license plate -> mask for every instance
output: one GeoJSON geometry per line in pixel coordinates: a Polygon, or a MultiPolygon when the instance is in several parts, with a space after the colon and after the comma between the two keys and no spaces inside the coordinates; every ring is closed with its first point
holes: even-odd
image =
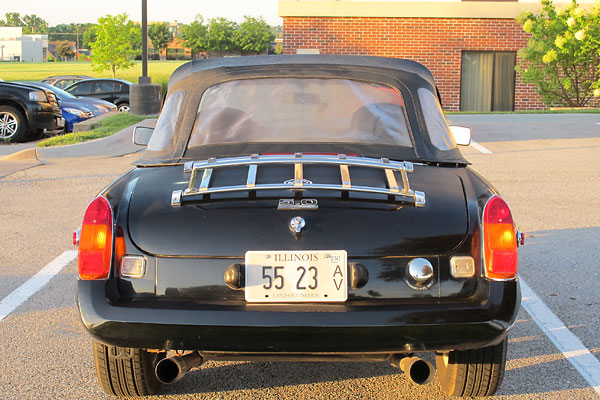
{"type": "Polygon", "coordinates": [[[343,250],[320,251],[248,251],[245,255],[245,283],[245,300],[251,302],[342,302],[347,300],[347,253],[343,250]]]}

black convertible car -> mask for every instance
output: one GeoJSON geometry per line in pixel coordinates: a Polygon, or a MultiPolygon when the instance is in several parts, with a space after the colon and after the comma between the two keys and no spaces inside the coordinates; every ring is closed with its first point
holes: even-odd
{"type": "Polygon", "coordinates": [[[515,228],[509,207],[494,188],[469,168],[456,146],[471,142],[468,128],[449,127],[441,109],[433,76],[424,66],[408,60],[352,56],[302,56],[241,57],[195,61],[178,68],[170,79],[166,101],[155,129],[137,127],[133,140],[148,147],[136,166],[98,194],[88,207],[76,239],[79,244],[78,306],[82,321],[93,337],[93,350],[99,382],[106,393],[125,397],[156,393],[162,383],[172,383],[205,360],[390,361],[416,383],[428,383],[435,374],[432,364],[418,356],[425,352],[435,353],[437,376],[447,394],[462,396],[492,395],[500,386],[505,368],[507,335],[521,305],[517,271],[517,247],[522,235],[515,228]]]}

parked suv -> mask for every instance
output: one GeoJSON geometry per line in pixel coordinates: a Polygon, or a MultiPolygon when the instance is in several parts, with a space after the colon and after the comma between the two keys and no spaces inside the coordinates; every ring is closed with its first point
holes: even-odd
{"type": "Polygon", "coordinates": [[[119,112],[125,112],[130,110],[129,88],[132,84],[128,81],[117,79],[85,79],[71,85],[64,89],[66,91],[76,96],[92,97],[104,100],[117,105],[119,112]]]}
{"type": "Polygon", "coordinates": [[[29,85],[4,82],[0,82],[0,140],[5,140],[19,142],[31,139],[35,139],[45,132],[63,131],[64,123],[57,98],[53,92],[29,85]]]}

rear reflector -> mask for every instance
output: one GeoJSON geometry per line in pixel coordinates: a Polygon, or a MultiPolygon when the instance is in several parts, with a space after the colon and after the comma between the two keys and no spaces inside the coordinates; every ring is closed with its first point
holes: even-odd
{"type": "Polygon", "coordinates": [[[140,278],[144,277],[145,273],[146,263],[145,258],[140,256],[124,256],[121,260],[121,264],[120,273],[122,277],[135,278],[140,278]]]}
{"type": "Polygon", "coordinates": [[[491,279],[498,279],[502,280],[515,278],[517,274],[517,241],[512,216],[509,208],[505,201],[499,196],[494,196],[488,200],[485,207],[483,221],[484,243],[484,255],[486,271],[486,276],[491,279]]]}
{"type": "Polygon", "coordinates": [[[80,278],[85,280],[106,279],[109,274],[111,262],[113,241],[112,238],[112,210],[107,200],[102,197],[98,197],[90,203],[86,211],[81,229],[78,260],[80,278]]]}

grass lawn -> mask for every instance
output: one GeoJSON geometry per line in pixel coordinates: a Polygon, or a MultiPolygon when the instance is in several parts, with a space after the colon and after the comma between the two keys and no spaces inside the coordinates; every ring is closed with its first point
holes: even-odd
{"type": "Polygon", "coordinates": [[[119,113],[112,116],[106,117],[98,122],[98,127],[90,131],[71,133],[53,137],[39,143],[38,143],[37,147],[45,147],[65,145],[77,143],[109,136],[125,128],[152,117],[146,116],[139,116],[128,113],[119,113]]]}
{"type": "MultiPolygon", "coordinates": [[[[9,62],[0,63],[0,78],[6,81],[23,80],[40,80],[49,76],[58,75],[87,75],[100,78],[108,78],[112,77],[112,73],[108,71],[97,73],[93,71],[91,62],[45,62],[43,63],[9,62]]],[[[181,65],[188,61],[178,60],[176,61],[149,61],[148,66],[148,73],[151,78],[153,83],[161,84],[164,90],[173,71],[181,65]]],[[[142,73],[142,66],[141,61],[137,61],[131,69],[123,70],[117,70],[116,77],[134,83],[138,83],[138,78],[142,73]]]]}

